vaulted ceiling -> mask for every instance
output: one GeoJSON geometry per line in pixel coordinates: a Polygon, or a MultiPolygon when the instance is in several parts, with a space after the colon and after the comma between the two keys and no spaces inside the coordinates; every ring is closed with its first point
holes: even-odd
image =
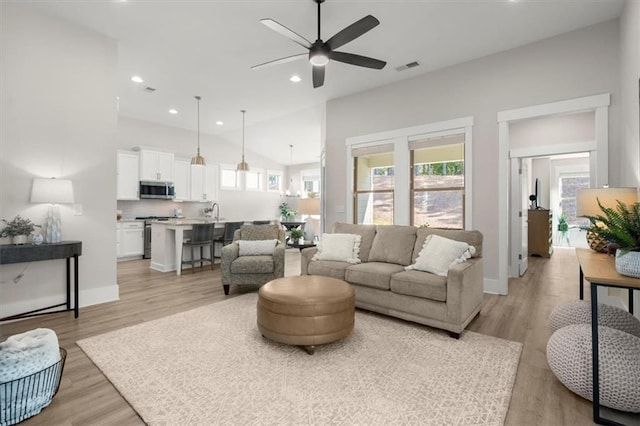
{"type": "Polygon", "coordinates": [[[282,57],[306,52],[304,48],[261,24],[259,19],[272,18],[311,41],[316,40],[316,4],[311,0],[198,0],[148,1],[140,0],[82,1],[40,0],[27,6],[75,23],[117,40],[119,53],[118,68],[119,115],[194,130],[197,124],[195,95],[201,95],[201,131],[237,144],[241,143],[242,108],[246,110],[246,148],[277,161],[289,160],[289,144],[295,145],[294,163],[318,162],[324,105],[329,100],[394,82],[618,17],[623,9],[623,0],[352,0],[328,0],[322,4],[322,38],[326,40],[351,23],[369,14],[377,18],[381,24],[338,50],[383,59],[388,65],[382,70],[374,70],[333,62],[327,64],[325,85],[314,90],[311,81],[311,65],[304,59],[252,71],[251,66],[282,57]],[[420,66],[400,71],[396,68],[416,60],[420,66]],[[144,83],[131,82],[132,75],[142,76],[144,83]],[[302,78],[297,84],[288,80],[294,74],[302,78]],[[177,114],[168,114],[170,108],[177,109],[177,114]],[[145,87],[156,89],[151,94],[145,87]]]}

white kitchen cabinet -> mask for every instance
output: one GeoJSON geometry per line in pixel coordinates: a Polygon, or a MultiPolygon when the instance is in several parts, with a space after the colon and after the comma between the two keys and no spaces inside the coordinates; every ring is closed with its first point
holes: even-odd
{"type": "Polygon", "coordinates": [[[120,258],[142,256],[144,252],[144,222],[123,222],[117,224],[117,248],[118,246],[117,255],[120,258]]]}
{"type": "Polygon", "coordinates": [[[194,201],[211,202],[217,200],[217,178],[218,180],[217,171],[217,167],[214,165],[203,166],[191,167],[191,200],[194,201]]]}
{"type": "Polygon", "coordinates": [[[140,181],[151,181],[174,182],[174,154],[172,153],[157,151],[142,149],[140,149],[140,181]]]}
{"type": "Polygon", "coordinates": [[[212,202],[218,200],[218,168],[214,165],[207,165],[205,173],[205,192],[204,197],[206,201],[212,202]]]}
{"type": "Polygon", "coordinates": [[[191,178],[190,173],[190,160],[176,159],[174,169],[174,177],[175,201],[187,201],[191,200],[190,182],[191,178]]]}
{"type": "Polygon", "coordinates": [[[121,223],[117,223],[116,226],[116,250],[117,258],[123,257],[122,256],[121,234],[121,230],[122,228],[121,223]]]}
{"type": "Polygon", "coordinates": [[[117,200],[139,200],[139,157],[138,153],[130,151],[125,151],[117,150],[117,200]]]}

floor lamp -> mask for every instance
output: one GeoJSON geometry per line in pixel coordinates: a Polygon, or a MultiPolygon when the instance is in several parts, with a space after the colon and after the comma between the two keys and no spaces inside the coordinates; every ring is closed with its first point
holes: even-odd
{"type": "Polygon", "coordinates": [[[313,224],[313,220],[310,215],[320,215],[320,198],[303,198],[298,201],[298,210],[299,214],[303,215],[307,215],[305,222],[304,233],[305,231],[305,240],[309,241],[313,241],[314,233],[313,224]]]}
{"type": "Polygon", "coordinates": [[[62,232],[60,212],[57,204],[74,202],[73,185],[71,180],[63,179],[58,179],[34,178],[32,186],[31,199],[31,203],[50,203],[48,211],[45,229],[45,241],[48,243],[58,243],[62,241],[62,232]]]}
{"type": "MultiPolygon", "coordinates": [[[[598,204],[598,200],[603,207],[616,209],[618,200],[628,206],[638,202],[638,189],[633,187],[629,188],[612,188],[607,187],[603,188],[598,188],[578,189],[576,197],[576,216],[595,216],[604,215],[598,204]]],[[[591,249],[598,252],[607,252],[607,242],[596,234],[587,230],[587,241],[591,249]]]]}

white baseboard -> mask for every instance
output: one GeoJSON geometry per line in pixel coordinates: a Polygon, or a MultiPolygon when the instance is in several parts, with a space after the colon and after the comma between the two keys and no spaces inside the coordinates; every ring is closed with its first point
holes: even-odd
{"type": "MultiPolygon", "coordinates": [[[[32,311],[43,307],[66,303],[66,292],[55,296],[50,296],[10,303],[0,305],[0,312],[2,312],[2,317],[15,315],[26,312],[32,311]]],[[[115,283],[114,285],[101,287],[92,289],[80,290],[79,299],[79,307],[83,307],[119,300],[119,286],[115,283]]],[[[71,304],[73,307],[73,290],[72,288],[71,304]]],[[[51,309],[51,311],[61,310],[61,307],[51,309]]]]}
{"type": "Polygon", "coordinates": [[[507,295],[509,290],[501,287],[499,280],[493,279],[484,278],[483,285],[485,294],[486,293],[502,295],[507,295]]]}

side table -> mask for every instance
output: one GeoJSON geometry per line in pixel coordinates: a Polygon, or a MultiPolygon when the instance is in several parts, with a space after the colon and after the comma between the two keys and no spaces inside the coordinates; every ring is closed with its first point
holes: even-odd
{"type": "Polygon", "coordinates": [[[305,242],[301,244],[298,242],[293,242],[287,243],[287,247],[292,248],[297,248],[301,251],[305,248],[311,247],[315,247],[316,245],[317,244],[312,241],[303,241],[305,242]]]}

